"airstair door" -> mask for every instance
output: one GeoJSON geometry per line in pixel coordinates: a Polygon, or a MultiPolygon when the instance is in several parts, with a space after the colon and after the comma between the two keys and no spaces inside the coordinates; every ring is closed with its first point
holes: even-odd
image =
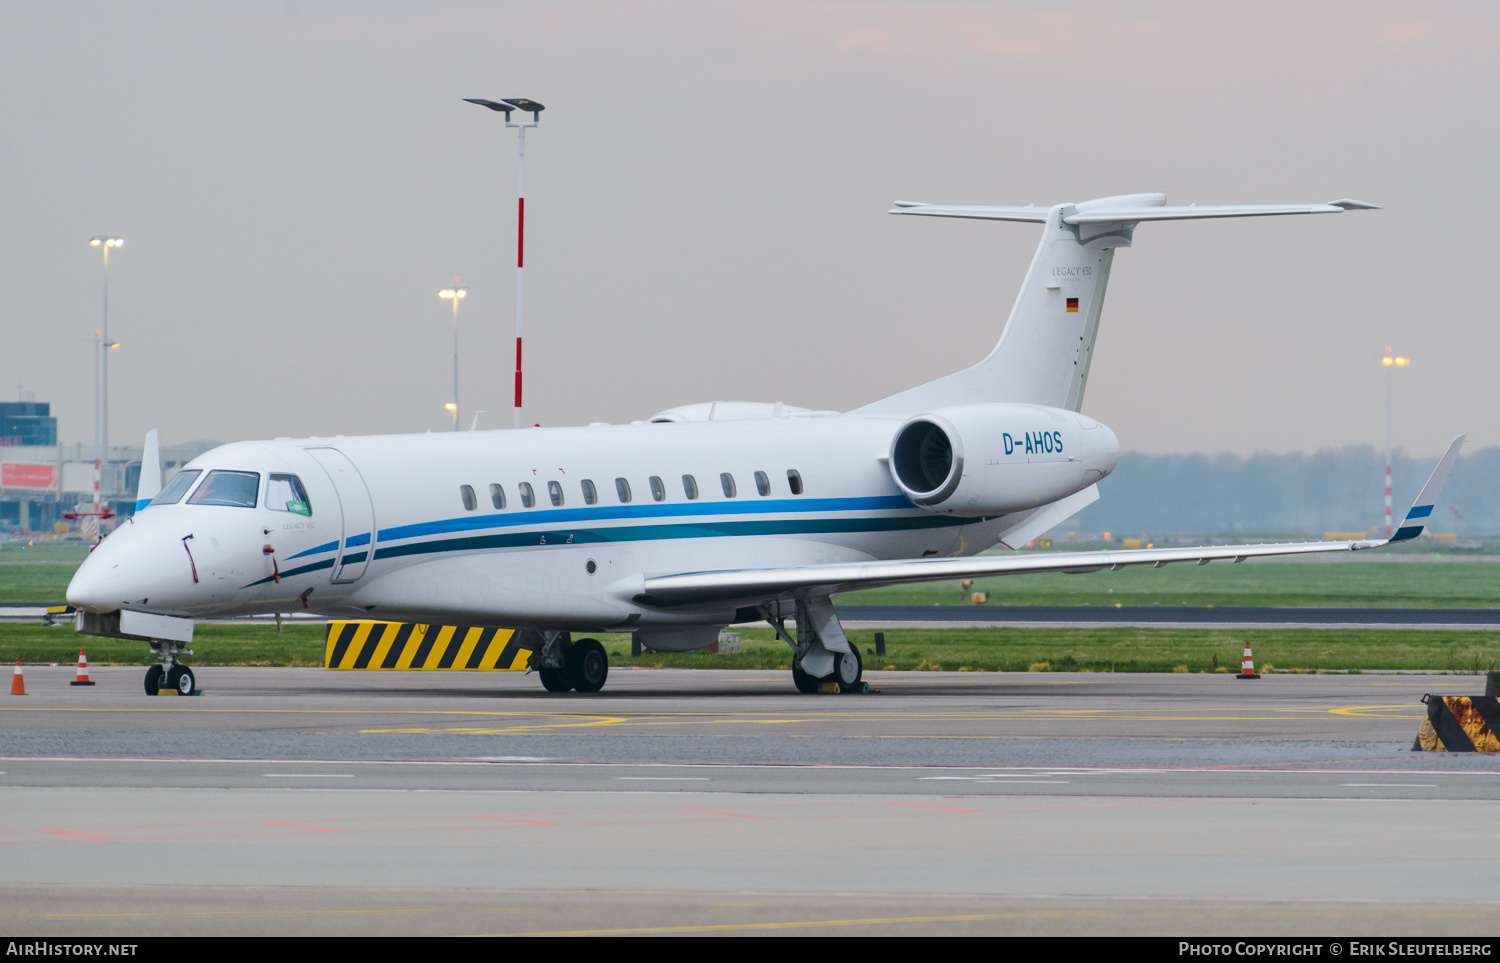
{"type": "Polygon", "coordinates": [[[363,575],[375,550],[376,530],[372,499],[360,473],[348,457],[334,447],[306,448],[328,475],[337,494],[342,522],[342,531],[330,581],[337,583],[353,582],[363,575]]]}

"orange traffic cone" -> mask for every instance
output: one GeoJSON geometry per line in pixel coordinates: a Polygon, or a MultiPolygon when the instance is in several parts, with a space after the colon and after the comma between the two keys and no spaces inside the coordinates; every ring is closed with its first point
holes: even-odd
{"type": "Polygon", "coordinates": [[[1235,677],[1239,679],[1257,679],[1261,678],[1260,674],[1256,673],[1251,651],[1251,645],[1248,639],[1246,641],[1241,672],[1235,677]]]}
{"type": "Polygon", "coordinates": [[[76,679],[69,684],[73,686],[93,686],[95,683],[89,679],[87,665],[86,655],[83,649],[80,650],[76,679]]]}
{"type": "Polygon", "coordinates": [[[11,690],[11,695],[25,695],[26,693],[23,674],[20,659],[18,658],[15,665],[11,690]]]}

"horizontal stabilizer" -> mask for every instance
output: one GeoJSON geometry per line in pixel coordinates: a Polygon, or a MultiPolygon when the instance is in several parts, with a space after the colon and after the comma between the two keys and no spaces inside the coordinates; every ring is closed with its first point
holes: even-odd
{"type": "Polygon", "coordinates": [[[896,207],[889,212],[893,214],[916,214],[932,216],[1041,223],[1045,223],[1048,215],[1048,209],[1031,205],[1023,207],[970,206],[956,205],[936,205],[917,202],[895,201],[896,207]]]}
{"type": "MultiPolygon", "coordinates": [[[[1202,219],[1344,212],[1348,210],[1375,210],[1378,206],[1351,199],[1342,199],[1326,203],[1257,205],[1208,205],[1166,206],[1162,203],[1149,203],[1159,198],[1164,202],[1164,195],[1133,195],[1065,205],[1060,221],[1072,225],[1083,224],[1202,219]]],[[[920,202],[896,201],[896,207],[888,213],[993,220],[1046,223],[1049,209],[1029,205],[1024,207],[945,205],[926,204],[920,202]]]]}

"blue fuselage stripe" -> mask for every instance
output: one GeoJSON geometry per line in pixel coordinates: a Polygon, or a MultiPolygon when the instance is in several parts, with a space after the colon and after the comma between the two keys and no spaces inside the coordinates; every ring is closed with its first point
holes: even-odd
{"type": "Polygon", "coordinates": [[[546,545],[765,535],[852,533],[951,527],[977,522],[983,519],[928,515],[902,518],[798,519],[705,522],[694,524],[648,525],[492,534],[441,539],[396,546],[379,545],[374,553],[377,560],[423,554],[546,545]]]}
{"type": "MultiPolygon", "coordinates": [[[[386,543],[408,539],[508,528],[559,525],[575,522],[706,516],[760,515],[778,513],[800,514],[911,509],[911,503],[903,496],[873,496],[865,497],[751,501],[596,506],[543,510],[526,510],[459,517],[392,527],[378,532],[377,558],[390,557],[386,543]]],[[[895,525],[876,525],[867,530],[886,530],[903,527],[932,527],[935,516],[923,515],[895,525]]],[[[338,550],[338,541],[325,543],[290,556],[295,559],[338,550]]],[[[651,537],[691,537],[658,534],[653,536],[623,535],[594,539],[609,541],[634,540],[651,537]]],[[[345,543],[346,548],[370,543],[370,533],[352,536],[345,543]]],[[[542,532],[529,532],[517,544],[532,544],[542,532]]],[[[658,533],[674,526],[646,526],[658,533]]],[[[813,532],[836,529],[814,528],[793,530],[813,532]]],[[[714,527],[745,523],[711,522],[714,527]]]]}

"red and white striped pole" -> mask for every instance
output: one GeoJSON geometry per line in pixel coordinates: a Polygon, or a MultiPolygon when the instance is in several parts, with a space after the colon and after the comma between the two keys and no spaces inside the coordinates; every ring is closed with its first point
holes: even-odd
{"type": "Polygon", "coordinates": [[[526,132],[528,128],[538,126],[540,112],[545,109],[544,105],[526,98],[515,97],[497,101],[465,97],[465,101],[505,113],[507,127],[517,128],[519,135],[517,242],[516,321],[514,403],[514,428],[522,428],[523,398],[523,376],[522,371],[523,345],[522,341],[524,253],[524,204],[525,184],[524,173],[526,132]],[[511,121],[512,111],[532,114],[532,121],[511,121]]]}

